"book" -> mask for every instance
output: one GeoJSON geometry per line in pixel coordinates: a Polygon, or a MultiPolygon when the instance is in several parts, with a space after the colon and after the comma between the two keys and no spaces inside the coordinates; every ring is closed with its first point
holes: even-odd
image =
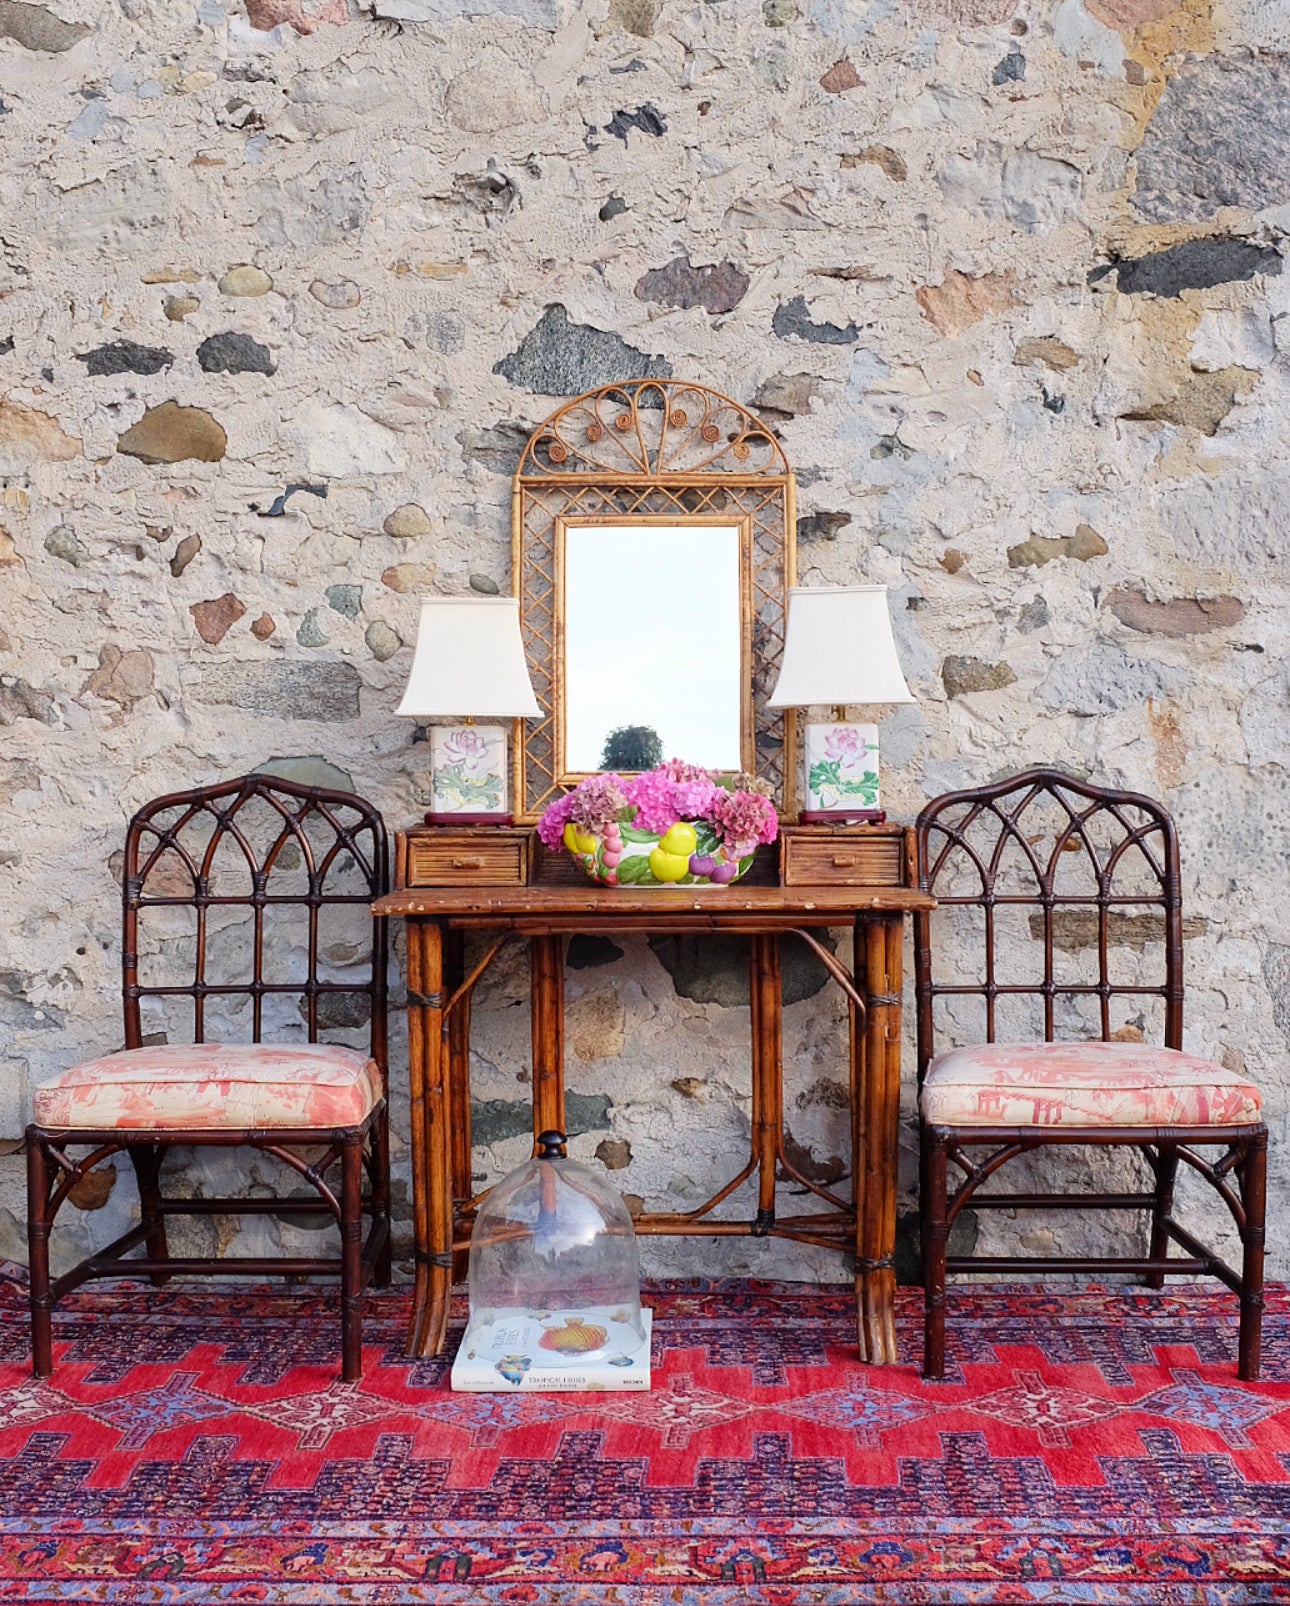
{"type": "Polygon", "coordinates": [[[642,1307],[639,1327],[632,1312],[621,1308],[593,1307],[580,1310],[518,1310],[487,1313],[470,1321],[451,1370],[451,1389],[464,1392],[554,1392],[639,1391],[650,1389],[652,1311],[642,1307]]]}

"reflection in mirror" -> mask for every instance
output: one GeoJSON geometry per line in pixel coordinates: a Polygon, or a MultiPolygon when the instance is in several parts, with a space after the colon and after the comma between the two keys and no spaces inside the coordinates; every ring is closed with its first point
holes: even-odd
{"type": "Polygon", "coordinates": [[[655,735],[663,758],[676,757],[710,768],[737,770],[743,767],[741,740],[744,673],[742,668],[740,525],[690,524],[565,525],[563,552],[564,624],[564,763],[567,773],[651,767],[622,760],[634,752],[648,757],[655,735]],[[642,728],[610,745],[612,734],[642,728]]]}

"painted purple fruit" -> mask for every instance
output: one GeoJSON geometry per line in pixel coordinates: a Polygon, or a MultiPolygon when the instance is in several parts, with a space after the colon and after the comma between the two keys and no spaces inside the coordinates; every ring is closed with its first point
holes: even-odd
{"type": "Polygon", "coordinates": [[[738,874],[739,867],[737,862],[727,862],[715,866],[710,874],[710,878],[713,883],[723,885],[732,882],[738,874]]]}
{"type": "Polygon", "coordinates": [[[717,867],[716,859],[709,855],[691,854],[689,860],[689,872],[696,876],[711,876],[717,867]]]}

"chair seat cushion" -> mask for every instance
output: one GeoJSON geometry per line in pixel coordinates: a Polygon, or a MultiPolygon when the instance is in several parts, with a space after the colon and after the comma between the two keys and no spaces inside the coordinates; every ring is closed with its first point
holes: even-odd
{"type": "Polygon", "coordinates": [[[105,1130],[226,1130],[240,1128],[346,1129],[360,1125],[383,1095],[379,1066],[366,1055],[344,1047],[319,1044],[269,1044],[231,1045],[209,1044],[151,1047],[117,1052],[75,1066],[37,1087],[33,1096],[33,1122],[48,1129],[105,1130]]]}
{"type": "Polygon", "coordinates": [[[936,1057],[928,1068],[922,1095],[922,1114],[927,1123],[951,1126],[1059,1127],[1064,1126],[1201,1127],[1258,1124],[1262,1102],[1258,1088],[1238,1073],[1184,1052],[1137,1043],[1095,1041],[1083,1043],[982,1044],[960,1047],[936,1057]]]}

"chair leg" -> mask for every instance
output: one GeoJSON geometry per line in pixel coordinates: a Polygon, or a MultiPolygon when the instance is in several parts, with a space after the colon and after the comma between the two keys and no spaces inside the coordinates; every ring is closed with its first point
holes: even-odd
{"type": "Polygon", "coordinates": [[[29,1129],[26,1139],[31,1338],[34,1376],[47,1379],[53,1372],[52,1331],[52,1299],[50,1294],[49,1253],[50,1220],[49,1213],[49,1167],[43,1140],[29,1129]]]}
{"type": "Polygon", "coordinates": [[[390,1208],[389,1124],[388,1107],[383,1109],[372,1129],[370,1208],[374,1224],[385,1223],[385,1236],[374,1265],[372,1279],[374,1287],[387,1288],[392,1280],[392,1252],[390,1208]]]}
{"type": "MultiPolygon", "coordinates": [[[[131,1145],[129,1152],[136,1173],[143,1224],[151,1228],[145,1243],[149,1257],[158,1260],[168,1259],[168,1248],[165,1218],[161,1208],[160,1171],[165,1149],[159,1145],[131,1145]]],[[[155,1286],[162,1286],[170,1280],[169,1273],[153,1273],[150,1279],[155,1286]]]]}
{"type": "Polygon", "coordinates": [[[922,1151],[923,1194],[920,1200],[925,1320],[923,1377],[930,1380],[944,1377],[946,1259],[948,1235],[947,1214],[947,1136],[942,1130],[924,1124],[922,1151]]]}
{"type": "Polygon", "coordinates": [[[1238,1352],[1238,1376],[1243,1381],[1258,1381],[1260,1373],[1264,1262],[1264,1229],[1266,1186],[1266,1157],[1267,1135],[1265,1129],[1250,1139],[1240,1169],[1240,1185],[1245,1222],[1241,1232],[1243,1251],[1238,1352]]]}
{"type": "MultiPolygon", "coordinates": [[[[1162,1145],[1157,1149],[1153,1165],[1156,1180],[1149,1251],[1150,1259],[1162,1260],[1167,1257],[1169,1241],[1163,1222],[1172,1214],[1174,1187],[1178,1164],[1178,1155],[1175,1147],[1162,1145]]],[[[1150,1272],[1143,1278],[1147,1287],[1160,1290],[1165,1286],[1166,1272],[1150,1272]]]]}
{"type": "Polygon", "coordinates": [[[345,1382],[359,1382],[362,1369],[362,1302],[363,1280],[362,1244],[362,1213],[363,1137],[358,1136],[345,1139],[342,1151],[341,1237],[342,1377],[345,1382]]]}

